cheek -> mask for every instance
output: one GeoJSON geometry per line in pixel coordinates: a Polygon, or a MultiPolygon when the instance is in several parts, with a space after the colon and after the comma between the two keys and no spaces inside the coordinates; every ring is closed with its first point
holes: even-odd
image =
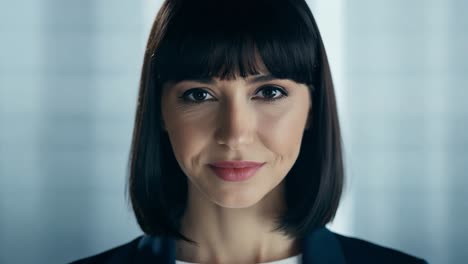
{"type": "Polygon", "coordinates": [[[189,122],[178,121],[170,123],[170,130],[169,134],[170,142],[172,146],[174,154],[180,166],[185,173],[187,173],[187,170],[192,171],[197,168],[192,168],[192,163],[197,163],[199,155],[202,151],[204,147],[208,144],[209,137],[207,137],[203,130],[201,130],[199,125],[193,125],[189,122]]]}
{"type": "Polygon", "coordinates": [[[290,108],[290,111],[284,111],[275,115],[265,116],[259,120],[259,125],[258,129],[261,139],[268,148],[279,155],[283,156],[282,158],[286,159],[295,158],[297,155],[300,148],[306,120],[307,114],[303,109],[295,108],[290,108]]]}
{"type": "Polygon", "coordinates": [[[196,116],[197,112],[185,111],[181,110],[173,101],[162,101],[162,115],[173,152],[179,165],[183,171],[187,174],[187,171],[193,170],[192,165],[193,161],[197,158],[203,147],[207,142],[208,138],[201,127],[199,122],[193,122],[201,119],[196,116]]]}

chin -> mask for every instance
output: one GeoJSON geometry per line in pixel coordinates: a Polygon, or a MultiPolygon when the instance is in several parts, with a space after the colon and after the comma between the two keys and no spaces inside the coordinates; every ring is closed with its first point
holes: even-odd
{"type": "Polygon", "coordinates": [[[226,208],[237,209],[248,208],[253,206],[259,203],[265,195],[260,193],[257,189],[257,191],[248,193],[249,192],[245,192],[239,193],[240,192],[226,194],[226,193],[220,195],[216,197],[211,197],[211,201],[221,207],[226,208]]]}

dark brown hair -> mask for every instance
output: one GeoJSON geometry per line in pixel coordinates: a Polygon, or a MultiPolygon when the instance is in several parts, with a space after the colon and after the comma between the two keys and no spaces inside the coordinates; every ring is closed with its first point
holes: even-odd
{"type": "Polygon", "coordinates": [[[192,78],[216,78],[227,79],[259,73],[258,56],[271,75],[305,84],[311,89],[312,108],[309,114],[310,127],[304,133],[298,158],[285,179],[285,200],[288,208],[278,221],[278,227],[274,230],[280,230],[293,237],[303,237],[308,231],[325,225],[333,219],[337,210],[342,192],[344,176],[340,128],[333,84],[327,58],[322,40],[312,13],[304,0],[258,0],[250,1],[204,0],[196,1],[166,0],[157,15],[150,33],[143,62],[134,130],[129,163],[128,191],[131,203],[139,225],[147,235],[166,235],[192,242],[180,232],[180,221],[185,209],[187,196],[187,179],[176,161],[167,133],[161,129],[161,88],[166,81],[177,81],[192,78]]]}

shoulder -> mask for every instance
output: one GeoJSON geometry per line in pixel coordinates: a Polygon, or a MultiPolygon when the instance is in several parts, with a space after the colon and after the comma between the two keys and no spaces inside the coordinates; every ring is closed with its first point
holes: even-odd
{"type": "Polygon", "coordinates": [[[425,260],[408,254],[394,249],[376,244],[365,240],[333,233],[338,240],[343,252],[345,258],[348,263],[409,263],[420,264],[427,263],[425,260]]]}
{"type": "Polygon", "coordinates": [[[69,264],[113,264],[128,263],[132,263],[137,251],[138,245],[142,237],[140,236],[136,238],[129,242],[115,247],[97,254],[73,261],[69,264]]]}

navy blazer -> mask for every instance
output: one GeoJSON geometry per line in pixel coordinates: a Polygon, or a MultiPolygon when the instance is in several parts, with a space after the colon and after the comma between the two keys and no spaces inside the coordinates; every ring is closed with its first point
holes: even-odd
{"type": "MultiPolygon", "coordinates": [[[[338,264],[351,263],[415,263],[428,263],[424,260],[396,250],[371,243],[360,239],[348,237],[335,233],[324,227],[315,230],[306,235],[302,241],[302,264],[311,264],[334,263],[338,264]]],[[[141,264],[148,263],[175,264],[175,240],[168,237],[158,237],[142,235],[127,243],[92,256],[72,262],[71,264],[122,264],[130,263],[141,264]]]]}

